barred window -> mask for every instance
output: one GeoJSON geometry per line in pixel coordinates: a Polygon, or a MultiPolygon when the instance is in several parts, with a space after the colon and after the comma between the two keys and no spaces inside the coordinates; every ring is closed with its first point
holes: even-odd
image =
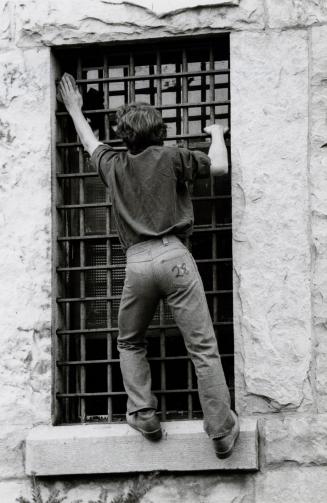
{"type": "MultiPolygon", "coordinates": [[[[57,133],[57,152],[53,180],[55,213],[54,232],[55,279],[54,353],[54,423],[112,422],[125,420],[126,399],[121,376],[116,342],[118,309],[124,281],[125,257],[118,240],[108,193],[91,164],[78,139],[72,122],[63,105],[58,104],[56,115],[57,133]]],[[[214,122],[230,125],[229,56],[229,39],[226,33],[215,37],[184,39],[172,41],[62,49],[54,53],[58,67],[58,76],[67,71],[76,78],[84,101],[83,112],[101,141],[119,149],[125,148],[115,133],[115,111],[119,105],[135,101],[147,102],[159,108],[167,125],[167,145],[179,145],[208,152],[209,140],[202,128],[214,122]]],[[[191,188],[195,217],[194,232],[188,243],[197,263],[204,285],[228,384],[233,398],[233,325],[232,280],[231,190],[230,172],[226,176],[197,180],[191,188]]],[[[195,374],[180,334],[163,299],[148,330],[148,354],[152,372],[153,389],[159,400],[161,420],[197,418],[202,417],[197,391],[195,374]]]]}

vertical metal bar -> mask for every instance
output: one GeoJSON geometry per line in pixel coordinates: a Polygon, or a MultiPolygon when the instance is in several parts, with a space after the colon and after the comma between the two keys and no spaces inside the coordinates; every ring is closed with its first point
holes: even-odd
{"type": "MultiPolygon", "coordinates": [[[[83,301],[80,304],[80,327],[82,331],[86,326],[86,307],[83,301]]],[[[86,377],[86,370],[84,365],[81,365],[80,372],[81,372],[80,379],[80,388],[82,393],[85,393],[86,377]]],[[[81,333],[80,344],[80,356],[83,362],[86,358],[85,339],[85,335],[81,333]]],[[[84,209],[79,209],[79,219],[80,235],[83,236],[85,227],[84,223],[85,219],[84,209]]],[[[85,297],[85,273],[82,269],[80,272],[80,294],[81,298],[85,297]]],[[[83,240],[80,241],[80,263],[81,267],[85,267],[85,244],[83,240]]],[[[84,203],[84,180],[82,177],[79,182],[80,205],[84,203]]],[[[82,396],[81,401],[81,422],[85,422],[86,418],[85,400],[82,396]]],[[[83,153],[80,147],[79,152],[79,159],[80,171],[84,170],[83,163],[83,153]]]]}
{"type": "MultiPolygon", "coordinates": [[[[85,215],[84,208],[79,208],[79,228],[80,236],[84,236],[85,232],[85,215]]],[[[85,393],[86,385],[86,370],[85,365],[80,365],[80,387],[81,393],[85,393]]],[[[81,300],[80,307],[80,329],[83,330],[86,326],[86,308],[85,303],[81,300]]],[[[80,357],[84,362],[86,358],[86,346],[85,335],[82,333],[80,337],[80,357]]],[[[80,397],[80,414],[82,423],[86,421],[86,408],[85,397],[80,397]]],[[[84,195],[84,179],[82,176],[79,180],[79,204],[84,204],[85,200],[84,195]]],[[[85,297],[85,273],[82,269],[80,272],[80,296],[81,298],[85,297]]],[[[85,245],[84,240],[80,240],[80,266],[85,267],[85,245]]],[[[79,171],[84,172],[84,158],[82,149],[80,146],[78,150],[79,162],[79,171]]],[[[81,57],[78,58],[77,76],[80,80],[82,77],[82,66],[81,57]]]]}
{"type": "MultiPolygon", "coordinates": [[[[160,366],[160,370],[161,390],[166,390],[166,370],[165,361],[161,359],[160,366]]],[[[165,329],[160,329],[160,358],[164,358],[166,355],[165,329]]],[[[159,308],[160,326],[164,325],[165,320],[164,307],[164,301],[160,300],[159,308]]],[[[166,420],[166,398],[165,394],[161,394],[161,406],[162,420],[166,420]]]]}
{"type": "MultiPolygon", "coordinates": [[[[154,79],[150,79],[149,86],[150,103],[153,107],[155,104],[155,88],[154,79]]],[[[150,64],[149,67],[149,71],[150,75],[153,75],[154,73],[154,65],[150,64]]]]}
{"type": "MultiPolygon", "coordinates": [[[[161,390],[166,390],[166,369],[164,360],[161,360],[160,365],[160,384],[161,390]]],[[[166,355],[166,335],[164,329],[160,329],[160,355],[163,359],[166,355]]],[[[157,104],[159,107],[162,103],[162,81],[159,77],[156,81],[157,99],[157,104]]],[[[161,327],[165,321],[164,304],[163,300],[161,300],[159,306],[159,322],[161,327]]],[[[165,394],[161,394],[161,408],[162,420],[166,420],[166,398],[165,394]]],[[[157,51],[156,58],[156,73],[161,75],[161,55],[159,51],[157,51]]]]}
{"type": "MultiPolygon", "coordinates": [[[[54,425],[63,420],[63,406],[56,397],[56,393],[64,391],[64,382],[62,372],[55,363],[63,357],[65,357],[63,341],[57,335],[56,330],[65,326],[65,309],[64,305],[56,304],[56,298],[64,294],[65,283],[63,279],[55,273],[56,267],[51,268],[53,272],[52,283],[54,286],[52,304],[53,302],[52,325],[54,328],[52,336],[53,345],[52,362],[52,389],[53,393],[52,410],[52,418],[54,425]]],[[[61,234],[64,226],[62,214],[54,211],[53,225],[52,227],[54,247],[54,256],[55,266],[64,263],[65,254],[57,240],[57,236],[61,234]]],[[[61,164],[59,158],[53,160],[52,180],[54,189],[52,195],[52,208],[55,208],[57,203],[61,204],[63,201],[63,193],[61,183],[56,177],[56,171],[63,172],[63,167],[61,164]],[[57,162],[59,165],[57,168],[57,162]]]]}
{"type": "MultiPolygon", "coordinates": [[[[63,336],[63,343],[65,348],[64,352],[66,360],[70,361],[70,339],[69,335],[63,336]]],[[[68,393],[70,392],[70,366],[67,366],[67,369],[65,371],[65,392],[68,393]]],[[[66,302],[65,315],[65,327],[70,330],[70,304],[66,302]]],[[[70,399],[65,399],[65,409],[64,411],[65,415],[65,422],[69,423],[70,419],[69,400],[70,399]]],[[[66,284],[69,282],[66,278],[66,284]]],[[[69,276],[69,274],[66,275],[69,276]]]]}
{"type": "MultiPolygon", "coordinates": [[[[109,140],[110,138],[110,117],[108,112],[106,112],[104,117],[105,139],[105,140],[109,140]]],[[[104,108],[109,111],[109,84],[108,82],[104,82],[103,86],[104,92],[104,108]]],[[[104,78],[108,78],[109,76],[108,59],[107,54],[104,54],[104,58],[103,75],[104,78]]]]}
{"type": "MultiPolygon", "coordinates": [[[[126,80],[124,80],[123,85],[124,91],[123,96],[124,94],[124,104],[127,104],[129,101],[129,82],[126,80]]],[[[124,66],[123,69],[123,75],[124,77],[128,77],[128,71],[129,71],[127,66],[124,66]]]]}
{"type": "MultiPolygon", "coordinates": [[[[215,291],[218,289],[217,264],[213,262],[212,269],[212,290],[215,291]]],[[[215,95],[215,76],[210,74],[209,81],[210,101],[214,101],[215,95]]],[[[213,320],[214,322],[218,321],[218,295],[215,294],[213,297],[213,320]]],[[[217,258],[217,233],[213,232],[212,235],[212,258],[215,259],[217,258]]],[[[212,199],[211,214],[211,223],[212,227],[216,227],[216,203],[214,199],[212,199]]],[[[210,70],[214,70],[215,63],[214,59],[214,55],[212,45],[210,49],[209,62],[209,66],[210,70]]],[[[210,119],[214,124],[215,116],[214,106],[210,106],[210,119]]],[[[211,185],[210,183],[211,196],[214,196],[215,191],[214,186],[214,181],[212,176],[211,179],[211,185]]]]}
{"type": "MultiPolygon", "coordinates": [[[[159,78],[156,80],[156,84],[157,88],[156,87],[157,93],[157,105],[160,106],[162,105],[162,80],[163,79],[159,78]]],[[[156,66],[157,64],[156,72],[157,74],[161,74],[162,69],[161,64],[161,55],[159,51],[157,51],[156,58],[156,66]]]]}
{"type": "MultiPolygon", "coordinates": [[[[70,422],[76,420],[76,402],[68,398],[67,398],[64,403],[66,419],[70,422]]],[[[74,183],[72,180],[66,181],[63,197],[65,202],[74,201],[74,183]]],[[[74,224],[73,223],[73,213],[65,211],[64,214],[65,235],[71,235],[74,224]]],[[[65,263],[69,266],[73,264],[73,251],[74,245],[70,243],[66,243],[65,248],[65,263]]],[[[72,318],[72,312],[71,305],[68,301],[65,305],[65,322],[66,328],[71,328],[72,318]]],[[[66,293],[71,298],[72,284],[72,278],[69,274],[66,278],[65,289],[66,293]]],[[[71,171],[69,149],[65,149],[65,172],[67,173],[71,171]]],[[[71,355],[71,342],[69,336],[67,338],[67,344],[65,348],[65,359],[69,359],[71,355]]],[[[67,133],[69,118],[65,122],[64,137],[64,141],[69,142],[69,137],[67,133]]],[[[66,385],[68,390],[70,382],[70,375],[74,372],[73,369],[68,369],[66,385]]]]}
{"type": "MultiPolygon", "coordinates": [[[[182,111],[182,115],[183,129],[182,134],[188,134],[189,130],[188,113],[188,108],[183,106],[182,111]]],[[[182,76],[182,103],[188,103],[188,81],[187,76],[182,76]]],[[[192,362],[189,360],[187,364],[187,377],[188,389],[192,389],[193,385],[192,368],[192,362]]],[[[190,420],[193,416],[193,398],[191,393],[188,393],[188,417],[190,420]]],[[[188,69],[187,54],[185,49],[183,49],[182,56],[182,71],[186,73],[188,69]]],[[[186,142],[186,146],[188,146],[188,142],[186,142]]]]}
{"type": "MultiPolygon", "coordinates": [[[[108,268],[106,275],[106,284],[107,286],[106,293],[109,298],[112,294],[112,287],[111,289],[112,281],[111,270],[108,268]]],[[[112,392],[112,368],[110,363],[107,364],[107,391],[112,392]]],[[[112,258],[111,253],[111,240],[107,238],[106,245],[106,261],[107,265],[111,265],[112,258]]],[[[109,361],[112,357],[112,341],[111,332],[107,332],[107,358],[109,361]]],[[[104,83],[104,105],[105,109],[109,110],[109,83],[104,83]]],[[[107,300],[107,327],[111,328],[112,312],[111,300],[107,300]]],[[[110,139],[110,129],[109,114],[105,114],[105,139],[106,141],[110,139]]],[[[109,205],[106,209],[106,233],[108,236],[111,232],[110,211],[109,205]]],[[[112,400],[111,396],[108,396],[107,401],[107,408],[108,422],[112,422],[112,400]]],[[[105,78],[109,76],[107,55],[105,53],[104,60],[104,65],[103,74],[105,78]]],[[[109,191],[106,189],[106,202],[109,203],[109,191]]]]}
{"type": "MultiPolygon", "coordinates": [[[[135,100],[135,82],[136,81],[132,80],[130,81],[129,82],[129,102],[134,102],[135,100]]],[[[133,53],[130,53],[129,60],[129,76],[134,76],[135,74],[134,56],[133,53]]]]}
{"type": "MultiPolygon", "coordinates": [[[[64,403],[64,411],[65,421],[68,422],[72,420],[73,414],[73,405],[68,398],[64,403]]],[[[69,336],[63,336],[61,343],[63,347],[63,354],[65,359],[69,361],[70,355],[70,343],[69,336]]],[[[71,306],[68,301],[63,307],[64,311],[65,327],[69,329],[71,325],[71,306]]],[[[63,225],[66,235],[71,232],[70,219],[71,215],[65,211],[61,217],[63,220],[63,225]]],[[[71,261],[71,252],[70,243],[66,243],[64,255],[62,258],[64,261],[65,265],[70,265],[71,261]]],[[[70,293],[69,291],[71,283],[71,277],[69,273],[64,275],[64,281],[60,277],[61,282],[64,286],[64,290],[70,297],[70,293]]],[[[70,375],[71,369],[67,368],[65,371],[65,386],[66,392],[69,392],[70,375]]],[[[61,198],[65,201],[69,191],[69,197],[71,197],[71,184],[69,181],[69,190],[65,187],[66,190],[61,194],[61,198]]],[[[67,134],[67,128],[65,128],[63,132],[64,141],[69,141],[67,134]]],[[[68,149],[65,158],[65,171],[68,164],[68,149]]]]}
{"type": "MultiPolygon", "coordinates": [[[[189,130],[188,112],[188,108],[183,106],[182,111],[182,123],[183,125],[182,134],[188,134],[189,130]]],[[[187,103],[188,101],[188,80],[187,76],[183,76],[182,79],[182,103],[187,103]]],[[[183,49],[182,58],[182,71],[187,73],[188,67],[186,50],[184,49],[183,49]]],[[[189,146],[187,142],[185,146],[189,146]]]]}
{"type": "MultiPolygon", "coordinates": [[[[182,131],[181,122],[181,116],[182,118],[180,106],[176,110],[176,135],[180,135],[182,131]]],[[[181,78],[177,76],[175,81],[176,83],[175,89],[176,87],[176,104],[182,103],[181,102],[181,78]]],[[[181,65],[180,63],[176,63],[175,70],[176,68],[176,73],[180,73],[181,69],[181,65]]],[[[185,142],[183,141],[182,143],[179,139],[178,143],[180,143],[184,146],[185,146],[185,142]]]]}
{"type": "MultiPolygon", "coordinates": [[[[214,89],[215,83],[215,76],[212,74],[210,74],[209,79],[209,89],[210,95],[209,99],[212,103],[215,99],[215,87],[214,89]]],[[[209,58],[209,68],[210,70],[214,70],[214,55],[213,48],[211,45],[210,49],[209,58]]],[[[210,122],[213,123],[215,122],[215,107],[214,105],[210,105],[210,122]]]]}
{"type": "MultiPolygon", "coordinates": [[[[201,75],[201,102],[206,102],[206,83],[207,75],[201,75]]],[[[201,110],[201,133],[203,130],[206,126],[206,107],[202,105],[201,110]]],[[[206,69],[206,63],[202,61],[201,64],[201,71],[205,71],[206,69]]]]}
{"type": "Polygon", "coordinates": [[[52,388],[53,398],[51,406],[52,422],[57,424],[67,419],[66,411],[68,410],[68,405],[69,399],[64,403],[57,399],[56,393],[64,391],[67,384],[67,377],[60,367],[57,366],[57,362],[66,358],[66,340],[57,335],[57,329],[66,328],[69,314],[69,303],[60,305],[55,302],[57,298],[66,295],[67,283],[64,276],[57,274],[56,265],[68,265],[70,249],[70,244],[58,244],[57,237],[66,233],[65,225],[66,227],[67,219],[65,213],[56,211],[56,205],[64,202],[66,187],[65,183],[56,177],[56,172],[65,173],[68,171],[68,149],[64,149],[64,151],[57,155],[56,142],[59,140],[68,141],[67,134],[67,120],[63,120],[60,127],[56,120],[55,109],[57,104],[56,99],[56,88],[55,84],[56,78],[61,75],[61,69],[57,63],[56,59],[52,55],[51,68],[51,96],[52,114],[51,118],[52,126],[52,130],[56,132],[52,137],[52,185],[53,189],[51,197],[51,201],[53,210],[52,215],[52,237],[54,245],[53,250],[52,284],[53,284],[52,295],[52,367],[52,388]]]}

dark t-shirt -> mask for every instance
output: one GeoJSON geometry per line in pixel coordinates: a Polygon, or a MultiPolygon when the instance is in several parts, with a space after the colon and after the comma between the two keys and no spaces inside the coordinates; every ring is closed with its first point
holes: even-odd
{"type": "Polygon", "coordinates": [[[160,146],[150,146],[140,153],[134,155],[125,151],[116,151],[106,145],[102,144],[96,148],[91,157],[91,161],[109,190],[118,233],[121,242],[124,249],[140,242],[170,234],[173,234],[183,239],[192,233],[194,217],[192,204],[188,187],[188,183],[193,181],[198,177],[208,177],[210,173],[210,160],[207,155],[199,151],[191,151],[184,148],[160,146]]]}

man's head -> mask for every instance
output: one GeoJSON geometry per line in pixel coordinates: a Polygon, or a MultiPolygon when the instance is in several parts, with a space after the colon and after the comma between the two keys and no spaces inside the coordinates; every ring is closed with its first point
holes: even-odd
{"type": "Polygon", "coordinates": [[[128,149],[133,153],[138,153],[152,145],[162,145],[163,141],[166,137],[166,126],[159,111],[149,104],[138,102],[122,106],[118,109],[116,114],[117,120],[117,136],[123,139],[128,149]]]}

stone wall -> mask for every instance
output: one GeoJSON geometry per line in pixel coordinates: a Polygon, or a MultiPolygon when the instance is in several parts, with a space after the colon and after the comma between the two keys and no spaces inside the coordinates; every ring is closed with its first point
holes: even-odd
{"type": "MultiPolygon", "coordinates": [[[[0,340],[2,352],[0,367],[0,500],[11,503],[19,496],[31,497],[31,483],[24,475],[24,440],[30,428],[41,423],[50,423],[51,368],[50,353],[51,307],[51,129],[52,101],[51,46],[186,35],[210,34],[222,30],[231,31],[231,76],[234,245],[235,275],[236,398],[237,409],[243,415],[255,415],[259,418],[261,471],[255,474],[202,474],[194,475],[159,474],[141,502],[271,503],[283,501],[305,503],[325,502],[327,490],[327,225],[327,150],[319,147],[327,141],[327,6],[325,0],[240,0],[221,5],[208,1],[206,6],[160,15],[140,6],[118,1],[98,0],[0,0],[0,227],[1,231],[0,250],[0,340]]],[[[39,482],[44,495],[58,487],[69,502],[96,500],[100,494],[109,501],[136,481],[135,477],[99,477],[47,480],[39,482]]]]}

